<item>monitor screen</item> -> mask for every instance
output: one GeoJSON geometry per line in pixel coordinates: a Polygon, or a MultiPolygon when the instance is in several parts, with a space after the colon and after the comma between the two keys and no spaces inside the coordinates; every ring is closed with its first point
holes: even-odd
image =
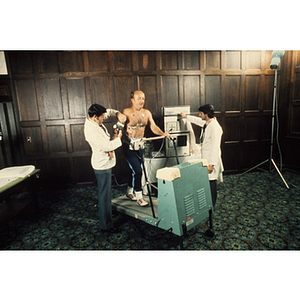
{"type": "Polygon", "coordinates": [[[178,136],[177,137],[177,145],[178,147],[182,147],[187,146],[187,135],[180,135],[178,136]]]}

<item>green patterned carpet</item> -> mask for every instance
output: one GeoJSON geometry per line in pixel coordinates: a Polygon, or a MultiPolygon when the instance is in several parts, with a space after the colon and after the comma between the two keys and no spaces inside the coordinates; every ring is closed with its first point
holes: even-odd
{"type": "MultiPolygon", "coordinates": [[[[246,174],[242,176],[236,175],[224,176],[224,182],[219,185],[218,198],[213,215],[213,227],[215,234],[213,238],[208,238],[204,236],[205,231],[209,228],[208,219],[191,230],[183,239],[183,246],[185,250],[300,250],[300,200],[300,178],[289,174],[283,174],[290,187],[290,191],[286,188],[277,173],[256,172],[246,174]]],[[[38,193],[40,212],[40,216],[38,220],[33,219],[33,209],[30,205],[26,208],[16,217],[0,228],[0,249],[5,250],[175,250],[180,249],[180,238],[168,232],[163,234],[163,230],[130,217],[115,212],[114,220],[122,231],[116,234],[105,235],[98,230],[97,208],[95,206],[97,202],[97,187],[82,187],[67,189],[43,191],[38,193]]],[[[124,187],[113,186],[113,198],[122,195],[125,191],[124,187]]],[[[29,196],[25,193],[17,196],[20,198],[29,196]]]]}

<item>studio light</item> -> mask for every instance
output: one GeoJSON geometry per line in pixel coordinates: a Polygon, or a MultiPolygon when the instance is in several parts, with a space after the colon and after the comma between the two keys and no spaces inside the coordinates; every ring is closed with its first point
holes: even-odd
{"type": "Polygon", "coordinates": [[[270,68],[275,70],[274,82],[273,101],[272,117],[271,134],[270,156],[270,157],[261,163],[243,173],[242,174],[242,175],[264,164],[269,161],[270,163],[270,173],[271,171],[272,163],[275,168],[285,185],[289,190],[289,187],[273,159],[273,153],[274,135],[275,115],[276,113],[278,119],[278,117],[277,112],[277,106],[278,104],[276,94],[277,96],[277,69],[279,65],[281,59],[285,52],[286,51],[278,51],[278,50],[272,52],[272,59],[270,64],[270,68]]]}
{"type": "Polygon", "coordinates": [[[280,62],[282,56],[284,55],[285,51],[279,50],[275,51],[273,51],[272,54],[272,59],[270,64],[270,68],[273,69],[277,69],[280,62]]]}

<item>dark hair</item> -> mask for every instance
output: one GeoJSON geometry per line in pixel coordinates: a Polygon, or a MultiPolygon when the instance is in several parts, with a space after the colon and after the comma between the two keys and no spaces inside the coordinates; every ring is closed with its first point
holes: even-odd
{"type": "Polygon", "coordinates": [[[106,113],[106,108],[105,108],[102,106],[98,104],[92,104],[88,110],[88,113],[89,117],[93,117],[95,114],[98,118],[99,117],[104,113],[106,113]]]}
{"type": "Polygon", "coordinates": [[[200,109],[197,109],[201,112],[203,112],[203,113],[208,115],[209,118],[214,118],[215,116],[214,110],[214,106],[210,104],[206,104],[204,105],[198,108],[200,109]]]}

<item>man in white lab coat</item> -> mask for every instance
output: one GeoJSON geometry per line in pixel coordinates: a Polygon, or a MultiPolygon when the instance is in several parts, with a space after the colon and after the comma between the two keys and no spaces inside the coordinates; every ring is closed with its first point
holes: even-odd
{"type": "Polygon", "coordinates": [[[221,157],[221,139],[223,131],[220,125],[215,117],[214,108],[212,104],[207,104],[202,106],[198,109],[200,118],[193,116],[188,116],[183,113],[180,114],[182,118],[187,118],[187,122],[188,121],[197,125],[203,127],[203,129],[200,137],[201,157],[202,159],[206,159],[208,163],[208,175],[210,183],[212,198],[213,205],[214,207],[216,202],[217,196],[217,181],[223,182],[223,176],[222,172],[224,171],[223,165],[221,157]]]}
{"type": "Polygon", "coordinates": [[[105,118],[115,115],[120,122],[124,123],[126,120],[126,116],[114,109],[107,109],[98,104],[94,104],[89,107],[88,114],[84,126],[84,133],[86,141],[88,142],[92,150],[91,164],[97,178],[98,190],[99,223],[99,229],[106,234],[119,232],[117,231],[119,230],[113,227],[112,209],[111,200],[111,172],[116,163],[116,157],[114,151],[122,145],[121,141],[122,131],[116,132],[112,139],[103,122],[105,118]]]}

